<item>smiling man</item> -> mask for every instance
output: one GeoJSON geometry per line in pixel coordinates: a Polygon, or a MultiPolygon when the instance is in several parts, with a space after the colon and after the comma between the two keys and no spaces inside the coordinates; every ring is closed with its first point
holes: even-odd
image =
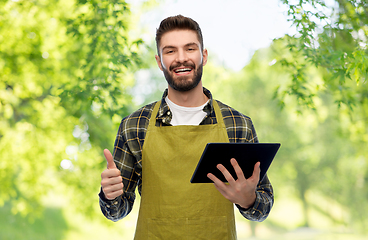
{"type": "Polygon", "coordinates": [[[109,219],[116,221],[124,217],[131,211],[135,198],[135,190],[138,185],[141,202],[136,231],[134,239],[236,239],[234,212],[234,204],[244,217],[253,221],[262,221],[268,216],[273,204],[273,190],[267,175],[259,182],[259,162],[255,165],[252,176],[246,180],[235,159],[229,159],[237,175],[236,181],[221,164],[218,168],[227,180],[228,184],[223,183],[211,173],[207,174],[214,184],[193,184],[189,181],[205,146],[209,142],[259,142],[251,119],[219,101],[213,99],[211,93],[202,86],[202,71],[207,62],[208,53],[203,44],[203,39],[200,27],[194,20],[179,15],[163,19],[156,33],[157,54],[156,59],[158,66],[163,72],[168,84],[161,100],[145,106],[123,119],[119,128],[114,148],[114,156],[107,150],[103,151],[107,162],[107,168],[101,175],[100,207],[104,215],[109,219]]]}
{"type": "Polygon", "coordinates": [[[197,38],[196,33],[190,30],[174,30],[161,36],[158,52],[159,56],[156,55],[156,60],[159,67],[163,72],[166,79],[170,87],[174,90],[182,92],[188,92],[197,87],[201,80],[203,69],[203,65],[205,65],[207,61],[207,49],[203,50],[197,39],[196,42],[190,42],[197,38]]]}

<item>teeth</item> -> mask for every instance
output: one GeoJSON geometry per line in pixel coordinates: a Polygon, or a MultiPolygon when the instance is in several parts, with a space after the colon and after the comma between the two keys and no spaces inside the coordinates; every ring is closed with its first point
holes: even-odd
{"type": "Polygon", "coordinates": [[[189,68],[184,68],[182,69],[178,69],[174,71],[176,72],[182,72],[191,71],[191,69],[189,68]]]}

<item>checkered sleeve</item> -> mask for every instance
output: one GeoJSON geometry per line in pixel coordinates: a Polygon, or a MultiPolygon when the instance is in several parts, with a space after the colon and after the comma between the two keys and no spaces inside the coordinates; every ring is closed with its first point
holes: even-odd
{"type": "MultiPolygon", "coordinates": [[[[250,118],[233,109],[220,102],[219,103],[224,120],[230,142],[249,142],[258,143],[258,138],[254,126],[250,118]]],[[[246,209],[242,208],[238,205],[236,205],[242,215],[249,220],[253,221],[257,221],[261,222],[267,218],[272,207],[274,202],[273,189],[271,184],[266,174],[265,176],[259,183],[256,190],[256,198],[255,202],[252,207],[246,209]]]]}
{"type": "Polygon", "coordinates": [[[135,190],[138,185],[138,193],[141,194],[142,170],[142,149],[148,125],[150,115],[152,111],[152,104],[140,109],[122,120],[117,135],[114,146],[114,153],[113,155],[114,161],[117,167],[121,172],[124,186],[124,194],[111,201],[106,199],[102,191],[100,191],[100,208],[105,217],[113,221],[117,221],[128,215],[132,209],[135,199],[135,190]]]}

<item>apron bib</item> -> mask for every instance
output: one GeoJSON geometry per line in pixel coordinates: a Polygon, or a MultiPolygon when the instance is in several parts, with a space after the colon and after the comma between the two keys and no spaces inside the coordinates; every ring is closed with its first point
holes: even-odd
{"type": "Polygon", "coordinates": [[[222,115],[217,102],[213,101],[215,111],[218,123],[216,124],[193,126],[170,126],[156,127],[155,124],[160,102],[156,103],[150,119],[142,152],[142,181],[141,202],[135,236],[134,240],[178,240],[182,239],[189,240],[210,239],[223,240],[231,240],[236,239],[236,235],[233,204],[221,195],[212,184],[191,184],[190,180],[207,142],[229,142],[222,115]]]}

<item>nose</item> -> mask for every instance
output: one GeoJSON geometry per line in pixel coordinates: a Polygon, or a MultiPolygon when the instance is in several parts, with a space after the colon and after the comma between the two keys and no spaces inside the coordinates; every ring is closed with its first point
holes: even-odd
{"type": "Polygon", "coordinates": [[[183,49],[181,49],[177,51],[177,54],[176,61],[182,63],[188,61],[188,57],[186,53],[183,49]]]}

